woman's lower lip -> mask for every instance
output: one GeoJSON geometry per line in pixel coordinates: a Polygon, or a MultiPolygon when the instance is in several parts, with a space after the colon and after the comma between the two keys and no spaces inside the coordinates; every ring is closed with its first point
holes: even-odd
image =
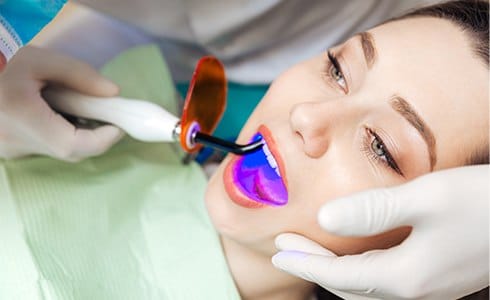
{"type": "Polygon", "coordinates": [[[238,187],[235,182],[233,169],[239,158],[240,157],[233,157],[226,166],[224,171],[223,178],[225,190],[231,200],[236,204],[243,207],[248,208],[263,208],[267,206],[267,205],[255,201],[246,196],[238,187]]]}

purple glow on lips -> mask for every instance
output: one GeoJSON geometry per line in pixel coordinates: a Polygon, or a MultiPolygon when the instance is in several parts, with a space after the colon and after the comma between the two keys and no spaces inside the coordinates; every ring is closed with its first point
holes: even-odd
{"type": "MultiPolygon", "coordinates": [[[[288,195],[287,190],[282,179],[270,165],[263,150],[245,155],[237,161],[234,170],[234,180],[236,184],[245,195],[255,201],[269,205],[276,206],[281,206],[287,204],[288,200],[288,195]]],[[[262,139],[262,135],[258,132],[252,139],[252,141],[256,141],[262,139]]]]}

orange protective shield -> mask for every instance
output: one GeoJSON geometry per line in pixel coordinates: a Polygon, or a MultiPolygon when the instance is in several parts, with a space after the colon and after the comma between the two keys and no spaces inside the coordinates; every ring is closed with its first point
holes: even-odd
{"type": "Polygon", "coordinates": [[[200,132],[211,135],[222,116],[226,105],[226,81],[224,68],[220,61],[214,57],[210,56],[206,56],[199,60],[192,77],[185,101],[181,121],[181,126],[180,143],[183,149],[190,153],[198,151],[202,145],[194,144],[189,144],[188,138],[190,135],[189,130],[195,130],[192,123],[198,122],[200,132]]]}

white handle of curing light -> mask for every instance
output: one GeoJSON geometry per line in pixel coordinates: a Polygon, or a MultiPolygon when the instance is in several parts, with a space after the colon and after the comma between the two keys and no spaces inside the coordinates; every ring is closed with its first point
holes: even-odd
{"type": "Polygon", "coordinates": [[[170,142],[174,141],[173,132],[179,119],[161,107],[153,103],[140,100],[117,97],[96,97],[84,95],[74,91],[63,88],[49,88],[43,91],[43,96],[51,107],[55,110],[75,116],[90,119],[106,122],[117,126],[126,132],[132,137],[139,140],[149,142],[170,142]]]}

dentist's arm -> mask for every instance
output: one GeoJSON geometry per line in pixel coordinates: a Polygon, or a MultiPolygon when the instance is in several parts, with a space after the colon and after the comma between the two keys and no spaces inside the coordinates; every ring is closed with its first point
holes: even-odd
{"type": "Polygon", "coordinates": [[[411,225],[413,229],[409,237],[399,245],[390,249],[370,251],[362,254],[337,257],[313,242],[303,237],[291,234],[280,235],[276,240],[276,245],[281,251],[273,257],[273,263],[277,267],[307,280],[316,282],[322,286],[348,298],[360,295],[364,298],[453,299],[475,292],[489,286],[489,165],[481,165],[447,170],[427,175],[398,187],[383,189],[360,193],[351,197],[336,200],[323,206],[319,214],[319,223],[326,230],[335,234],[347,236],[363,236],[377,234],[404,225],[411,225]]]}
{"type": "Polygon", "coordinates": [[[118,86],[103,77],[94,69],[86,64],[66,56],[49,51],[32,47],[25,47],[20,49],[0,74],[0,158],[13,158],[33,154],[41,154],[68,161],[77,161],[90,156],[98,155],[105,151],[121,138],[122,134],[120,129],[110,125],[102,126],[94,130],[78,129],[58,114],[53,111],[43,99],[40,92],[45,85],[50,84],[62,85],[85,94],[102,97],[115,96],[118,92],[118,86]]]}

